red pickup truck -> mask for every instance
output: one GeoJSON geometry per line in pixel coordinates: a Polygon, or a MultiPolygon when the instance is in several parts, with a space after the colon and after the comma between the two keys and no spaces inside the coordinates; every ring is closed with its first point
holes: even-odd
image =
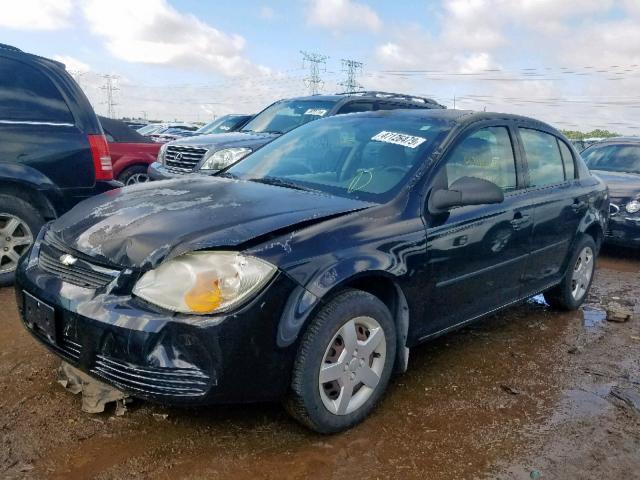
{"type": "Polygon", "coordinates": [[[98,116],[107,140],[113,167],[113,177],[127,185],[148,181],[147,169],[148,165],[156,160],[161,144],[141,135],[123,122],[105,117],[98,116]]]}

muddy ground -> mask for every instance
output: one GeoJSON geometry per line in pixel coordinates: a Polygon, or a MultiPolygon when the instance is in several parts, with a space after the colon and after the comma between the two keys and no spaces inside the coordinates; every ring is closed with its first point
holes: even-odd
{"type": "Polygon", "coordinates": [[[278,405],[234,406],[195,410],[173,409],[142,402],[133,403],[123,417],[115,416],[113,409],[97,416],[80,412],[80,400],[56,383],[57,360],[23,330],[17,316],[12,288],[0,289],[0,478],[218,478],[222,479],[341,478],[419,478],[428,479],[489,478],[625,479],[640,478],[640,411],[632,406],[634,397],[640,402],[640,255],[623,255],[608,249],[600,259],[595,284],[587,304],[581,311],[568,313],[551,312],[538,298],[411,351],[410,372],[394,379],[385,398],[369,420],[347,433],[329,437],[315,435],[290,420],[278,405]],[[603,307],[616,297],[635,306],[636,316],[625,324],[605,321],[603,307]],[[609,394],[613,388],[629,398],[628,402],[609,394]]]}

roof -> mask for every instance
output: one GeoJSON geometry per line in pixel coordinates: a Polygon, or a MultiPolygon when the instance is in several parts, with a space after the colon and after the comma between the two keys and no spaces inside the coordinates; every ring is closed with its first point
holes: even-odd
{"type": "Polygon", "coordinates": [[[282,100],[297,100],[320,101],[345,102],[356,97],[362,99],[383,99],[401,102],[405,102],[416,105],[425,105],[437,107],[444,109],[445,107],[434,100],[430,98],[399,93],[376,91],[359,91],[355,92],[349,92],[330,94],[311,95],[307,96],[296,97],[282,100]]]}
{"type": "Polygon", "coordinates": [[[0,43],[0,53],[9,53],[18,56],[25,57],[55,65],[56,66],[65,69],[65,65],[61,62],[48,58],[25,52],[18,48],[7,44],[0,43]]]}
{"type": "Polygon", "coordinates": [[[113,137],[116,142],[121,143],[149,143],[153,141],[141,135],[136,131],[131,128],[125,123],[121,121],[101,116],[98,117],[103,129],[113,137]]]}

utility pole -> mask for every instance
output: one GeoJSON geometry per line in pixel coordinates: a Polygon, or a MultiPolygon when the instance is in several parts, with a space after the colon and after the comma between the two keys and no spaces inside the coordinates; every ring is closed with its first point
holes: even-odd
{"type": "Polygon", "coordinates": [[[114,107],[118,104],[114,100],[114,92],[120,89],[115,86],[115,82],[119,76],[113,75],[105,74],[101,76],[105,81],[104,85],[100,89],[105,90],[106,94],[106,101],[102,103],[107,105],[107,115],[110,119],[115,117],[115,111],[114,107]]]}
{"type": "Polygon", "coordinates": [[[323,88],[324,83],[320,77],[320,68],[322,67],[323,71],[326,71],[326,61],[329,57],[325,55],[300,51],[303,56],[303,68],[305,68],[305,64],[308,64],[309,70],[309,76],[304,79],[304,82],[307,87],[311,95],[316,95],[323,88]]]}
{"type": "Polygon", "coordinates": [[[344,87],[344,91],[348,93],[363,90],[363,86],[357,82],[357,76],[362,74],[364,63],[349,59],[342,59],[342,69],[346,76],[345,80],[338,84],[344,87]]]}

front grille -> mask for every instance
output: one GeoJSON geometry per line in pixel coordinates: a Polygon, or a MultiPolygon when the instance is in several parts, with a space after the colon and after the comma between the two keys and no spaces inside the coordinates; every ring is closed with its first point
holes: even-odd
{"type": "Polygon", "coordinates": [[[67,337],[68,336],[63,335],[62,339],[58,346],[64,353],[67,357],[76,362],[79,360],[82,348],[82,346],[76,342],[73,341],[67,337]]]}
{"type": "Polygon", "coordinates": [[[193,171],[196,166],[202,159],[206,153],[207,149],[195,147],[192,147],[173,145],[167,147],[164,158],[165,167],[170,171],[176,173],[188,173],[193,171]]]}
{"type": "Polygon", "coordinates": [[[160,368],[135,366],[103,355],[97,355],[95,364],[91,371],[121,389],[152,395],[164,395],[182,397],[196,397],[204,395],[208,390],[210,382],[209,375],[198,369],[160,368]]]}
{"type": "Polygon", "coordinates": [[[65,254],[69,253],[63,245],[48,232],[47,233],[40,248],[39,257],[39,265],[40,269],[59,278],[68,283],[82,287],[95,289],[104,287],[118,277],[120,270],[105,268],[91,263],[83,259],[74,257],[76,262],[68,265],[63,263],[61,259],[65,254]]]}

